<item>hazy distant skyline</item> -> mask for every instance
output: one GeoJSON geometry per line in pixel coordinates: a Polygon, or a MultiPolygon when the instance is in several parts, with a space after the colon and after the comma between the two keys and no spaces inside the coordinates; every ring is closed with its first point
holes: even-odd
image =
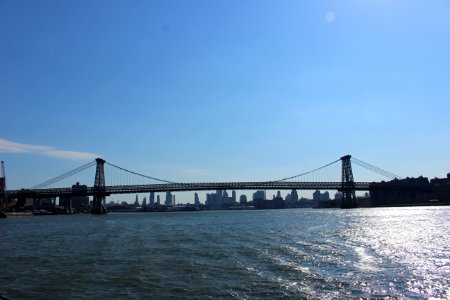
{"type": "Polygon", "coordinates": [[[9,188],[28,187],[79,166],[97,156],[145,174],[182,182],[277,179],[307,171],[349,154],[403,176],[442,176],[450,171],[449,141],[450,117],[450,2],[444,1],[95,1],[5,1],[0,1],[0,159],[6,162],[9,188]]]}

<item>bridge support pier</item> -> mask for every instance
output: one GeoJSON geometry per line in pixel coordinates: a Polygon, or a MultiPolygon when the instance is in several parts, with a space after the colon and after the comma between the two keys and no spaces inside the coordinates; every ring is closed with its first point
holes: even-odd
{"type": "Polygon", "coordinates": [[[96,169],[96,173],[94,187],[93,206],[91,212],[93,214],[106,214],[106,205],[105,201],[106,197],[105,189],[105,185],[104,166],[105,160],[100,158],[96,159],[97,164],[96,169]]]}
{"type": "Polygon", "coordinates": [[[352,171],[351,162],[351,158],[350,154],[345,156],[341,157],[342,165],[342,185],[340,190],[343,195],[342,203],[341,204],[341,208],[356,208],[357,206],[356,198],[355,193],[355,185],[352,171]]]}

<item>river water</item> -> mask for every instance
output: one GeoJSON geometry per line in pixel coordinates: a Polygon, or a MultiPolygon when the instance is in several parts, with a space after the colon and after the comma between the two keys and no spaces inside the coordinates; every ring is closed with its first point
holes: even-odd
{"type": "Polygon", "coordinates": [[[373,208],[348,210],[332,209],[304,209],[162,213],[113,213],[103,216],[80,215],[42,216],[0,219],[0,293],[11,299],[193,299],[217,298],[252,299],[277,299],[282,298],[303,299],[341,299],[394,297],[409,299],[450,298],[450,207],[415,207],[411,208],[373,208]]]}

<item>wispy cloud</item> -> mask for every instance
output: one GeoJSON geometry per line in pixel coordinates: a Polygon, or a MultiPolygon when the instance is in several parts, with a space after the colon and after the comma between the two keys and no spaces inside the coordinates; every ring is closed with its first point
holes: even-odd
{"type": "Polygon", "coordinates": [[[335,12],[331,11],[329,11],[325,16],[325,21],[329,23],[331,23],[335,21],[336,17],[336,16],[335,12]]]}
{"type": "Polygon", "coordinates": [[[93,153],[73,151],[61,150],[52,147],[39,145],[23,144],[14,142],[4,139],[0,139],[0,152],[7,153],[33,153],[47,156],[52,157],[65,159],[76,160],[93,159],[99,156],[93,153]]]}

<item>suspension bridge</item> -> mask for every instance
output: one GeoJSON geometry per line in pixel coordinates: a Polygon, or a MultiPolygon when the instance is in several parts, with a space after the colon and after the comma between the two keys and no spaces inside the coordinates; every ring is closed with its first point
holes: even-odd
{"type": "Polygon", "coordinates": [[[227,182],[213,182],[183,183],[166,180],[138,173],[113,164],[99,158],[82,166],[48,180],[31,188],[12,190],[6,190],[6,181],[3,166],[2,185],[1,208],[5,208],[6,199],[13,199],[36,198],[34,199],[80,196],[93,196],[92,214],[105,214],[105,197],[115,194],[127,194],[155,192],[199,191],[216,190],[336,190],[343,194],[341,208],[352,208],[357,206],[355,191],[367,191],[373,188],[374,181],[358,182],[353,179],[352,162],[365,169],[389,179],[400,179],[400,177],[394,174],[350,156],[346,155],[334,161],[315,169],[293,176],[271,181],[227,182]],[[76,187],[49,187],[61,181],[71,178],[77,174],[96,166],[94,186],[82,188],[76,187]],[[111,169],[140,177],[155,182],[150,184],[106,184],[105,164],[111,169]],[[317,173],[339,164],[341,163],[339,174],[340,180],[326,180],[315,178],[315,180],[298,180],[317,173]]]}

